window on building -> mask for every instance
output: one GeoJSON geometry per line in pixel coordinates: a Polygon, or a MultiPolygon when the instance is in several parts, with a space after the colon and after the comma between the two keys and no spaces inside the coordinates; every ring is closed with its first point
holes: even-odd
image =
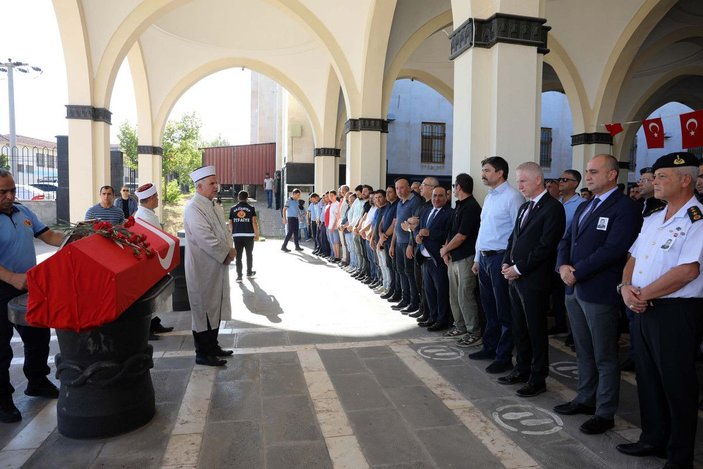
{"type": "Polygon", "coordinates": [[[445,164],[445,129],[446,123],[423,122],[421,130],[421,163],[440,164],[445,164]]]}
{"type": "Polygon", "coordinates": [[[36,160],[36,164],[40,167],[55,168],[55,156],[49,153],[39,152],[35,154],[36,160]]]}
{"type": "Polygon", "coordinates": [[[552,128],[547,128],[543,127],[541,128],[540,151],[540,166],[547,169],[551,167],[552,157],[552,128]]]}
{"type": "Polygon", "coordinates": [[[631,172],[635,172],[636,168],[636,163],[637,149],[638,147],[636,138],[635,138],[630,148],[628,158],[628,171],[631,172]]]}

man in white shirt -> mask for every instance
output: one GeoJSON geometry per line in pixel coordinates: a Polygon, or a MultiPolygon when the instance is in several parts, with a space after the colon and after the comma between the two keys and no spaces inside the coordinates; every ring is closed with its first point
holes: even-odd
{"type": "Polygon", "coordinates": [[[139,206],[134,215],[135,218],[143,220],[159,228],[163,228],[157,216],[153,210],[159,206],[159,197],[155,186],[150,182],[139,187],[135,193],[139,200],[139,206]]]}

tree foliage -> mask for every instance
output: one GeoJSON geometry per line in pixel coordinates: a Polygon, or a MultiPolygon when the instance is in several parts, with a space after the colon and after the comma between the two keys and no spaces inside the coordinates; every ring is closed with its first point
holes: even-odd
{"type": "Polygon", "coordinates": [[[218,134],[218,136],[210,141],[209,142],[205,142],[203,146],[206,147],[217,147],[230,146],[230,145],[229,141],[220,134],[218,134]]]}
{"type": "Polygon", "coordinates": [[[201,121],[196,112],[184,114],[178,121],[169,121],[166,126],[163,139],[163,172],[168,179],[173,176],[182,184],[190,183],[189,174],[202,164],[202,156],[199,148],[201,144],[200,130],[202,125],[201,121]]]}
{"type": "Polygon", "coordinates": [[[120,125],[117,137],[119,142],[120,149],[126,157],[125,162],[128,167],[132,169],[137,169],[138,165],[138,152],[137,148],[138,142],[137,131],[136,127],[131,126],[128,121],[125,121],[120,125]]]}

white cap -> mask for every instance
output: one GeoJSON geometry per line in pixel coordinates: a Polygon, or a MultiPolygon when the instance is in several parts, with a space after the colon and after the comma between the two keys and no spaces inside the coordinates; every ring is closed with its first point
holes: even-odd
{"type": "Polygon", "coordinates": [[[207,177],[216,175],[216,170],[215,166],[204,166],[196,169],[189,175],[194,183],[198,181],[207,177]]]}
{"type": "Polygon", "coordinates": [[[156,187],[152,183],[148,183],[141,186],[135,191],[135,195],[137,196],[139,200],[143,200],[149,198],[157,193],[156,187]]]}

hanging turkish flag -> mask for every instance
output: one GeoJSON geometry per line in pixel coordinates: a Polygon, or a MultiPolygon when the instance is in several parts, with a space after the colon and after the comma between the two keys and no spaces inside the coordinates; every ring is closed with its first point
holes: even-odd
{"type": "Polygon", "coordinates": [[[693,112],[680,115],[681,128],[682,134],[682,147],[688,149],[703,146],[703,110],[693,112]]]}
{"type": "Polygon", "coordinates": [[[663,124],[661,118],[654,118],[642,122],[646,139],[648,149],[659,148],[664,148],[664,133],[663,124]]]}
{"type": "Polygon", "coordinates": [[[621,124],[619,123],[612,123],[610,124],[606,124],[605,126],[608,131],[612,137],[614,137],[618,134],[622,132],[624,130],[621,124]]]}

